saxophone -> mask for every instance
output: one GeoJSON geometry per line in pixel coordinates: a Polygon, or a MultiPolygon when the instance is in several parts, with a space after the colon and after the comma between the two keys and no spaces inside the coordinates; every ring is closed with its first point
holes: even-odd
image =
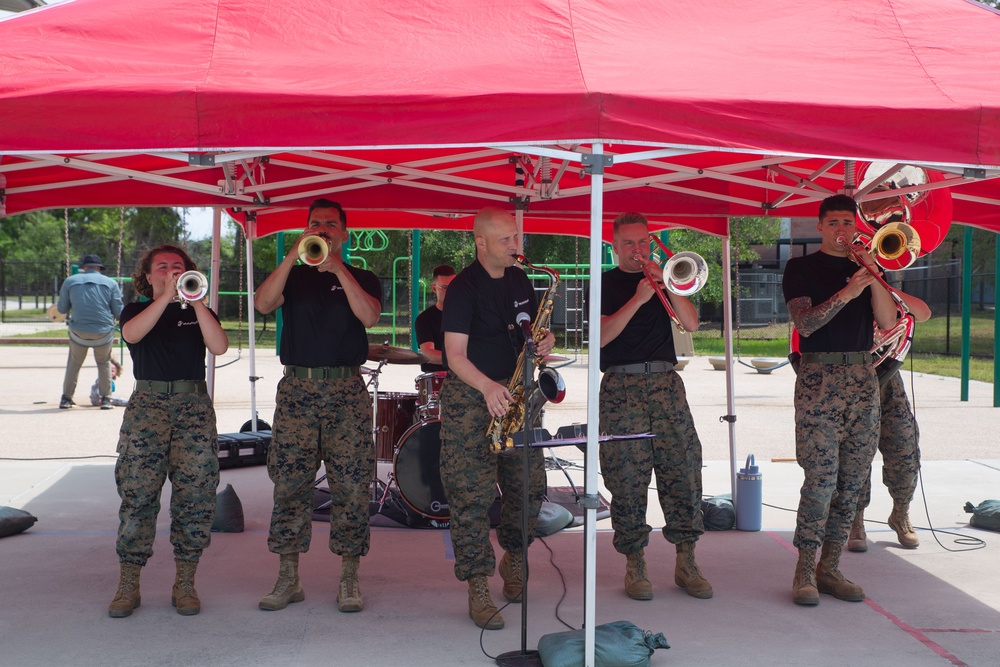
{"type": "MultiPolygon", "coordinates": [[[[513,399],[503,417],[493,417],[487,430],[492,453],[498,454],[514,447],[512,434],[522,429],[527,416],[529,424],[534,422],[546,400],[557,403],[562,401],[565,395],[565,383],[556,370],[544,367],[544,361],[538,365],[539,375],[535,383],[535,388],[526,403],[524,395],[524,386],[521,380],[524,372],[525,356],[528,346],[526,341],[517,360],[515,369],[507,388],[513,399]]],[[[539,306],[531,328],[532,339],[536,344],[547,336],[547,327],[551,319],[555,294],[560,281],[558,272],[548,267],[530,264],[523,255],[516,255],[516,261],[525,267],[544,273],[549,277],[551,282],[540,300],[539,306]]]]}

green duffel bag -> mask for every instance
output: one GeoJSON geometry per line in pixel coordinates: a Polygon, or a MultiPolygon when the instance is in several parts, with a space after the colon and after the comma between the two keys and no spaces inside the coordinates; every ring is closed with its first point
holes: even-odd
{"type": "Polygon", "coordinates": [[[967,502],[964,507],[965,511],[973,515],[970,520],[970,524],[975,527],[1000,532],[1000,500],[985,500],[977,506],[973,506],[971,502],[967,502]]]}
{"type": "MultiPolygon", "coordinates": [[[[618,621],[595,626],[595,667],[649,667],[650,657],[657,648],[670,648],[663,634],[645,631],[628,621],[618,621]]],[[[585,630],[576,630],[543,635],[540,639],[538,645],[539,656],[544,667],[584,667],[584,658],[585,630]]]]}

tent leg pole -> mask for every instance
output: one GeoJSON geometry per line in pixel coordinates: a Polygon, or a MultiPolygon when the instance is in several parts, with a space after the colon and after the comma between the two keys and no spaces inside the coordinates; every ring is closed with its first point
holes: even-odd
{"type": "Polygon", "coordinates": [[[722,266],[723,290],[725,297],[723,301],[724,309],[724,319],[726,370],[727,414],[725,418],[728,424],[730,457],[731,490],[734,506],[739,502],[736,493],[736,438],[735,423],[736,419],[734,397],[733,339],[732,304],[731,260],[731,243],[729,233],[722,240],[722,266]]]}
{"type": "MultiPolygon", "coordinates": [[[[599,498],[598,481],[599,392],[600,384],[600,342],[601,264],[603,233],[603,167],[593,169],[591,181],[590,242],[589,264],[590,284],[588,344],[587,444],[585,462],[585,495],[589,501],[599,498]]],[[[596,581],[596,503],[590,502],[585,511],[585,586],[584,609],[585,642],[584,667],[595,667],[596,581]]],[[[596,158],[603,155],[603,144],[593,144],[592,153],[596,158]]]]}

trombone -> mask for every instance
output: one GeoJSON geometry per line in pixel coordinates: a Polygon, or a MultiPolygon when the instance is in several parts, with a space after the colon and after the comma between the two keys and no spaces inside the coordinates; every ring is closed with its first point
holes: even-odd
{"type": "Polygon", "coordinates": [[[679,331],[685,331],[669,302],[668,297],[660,287],[660,283],[672,293],[685,297],[696,293],[704,287],[708,279],[708,270],[706,261],[696,253],[688,251],[672,253],[659,238],[651,234],[647,237],[656,244],[668,259],[661,269],[658,261],[644,257],[637,252],[632,258],[641,263],[643,272],[654,287],[656,295],[679,331]],[[649,265],[654,265],[661,271],[657,274],[649,265]]]}
{"type": "Polygon", "coordinates": [[[886,289],[896,305],[899,314],[897,321],[892,327],[884,330],[874,323],[874,344],[870,351],[881,387],[901,368],[912,341],[915,325],[915,321],[904,301],[882,276],[863,261],[859,252],[853,247],[855,243],[860,243],[880,266],[885,266],[882,261],[889,262],[911,252],[902,243],[903,238],[915,238],[917,250],[912,252],[912,257],[904,267],[916,260],[920,246],[919,236],[913,228],[903,223],[889,223],[869,239],[859,231],[849,243],[845,235],[836,237],[837,244],[846,248],[854,261],[865,269],[886,289]],[[897,226],[907,228],[900,231],[892,226],[897,226]]]}

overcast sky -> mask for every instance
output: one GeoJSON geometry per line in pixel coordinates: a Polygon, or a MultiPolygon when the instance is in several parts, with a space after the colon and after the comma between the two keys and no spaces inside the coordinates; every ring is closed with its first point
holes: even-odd
{"type": "MultiPolygon", "coordinates": [[[[187,226],[192,240],[198,240],[211,237],[212,233],[212,208],[187,208],[185,217],[187,222],[187,226]]],[[[225,230],[225,225],[223,225],[223,233],[225,230]]],[[[183,209],[181,209],[183,215],[183,209]]]]}

